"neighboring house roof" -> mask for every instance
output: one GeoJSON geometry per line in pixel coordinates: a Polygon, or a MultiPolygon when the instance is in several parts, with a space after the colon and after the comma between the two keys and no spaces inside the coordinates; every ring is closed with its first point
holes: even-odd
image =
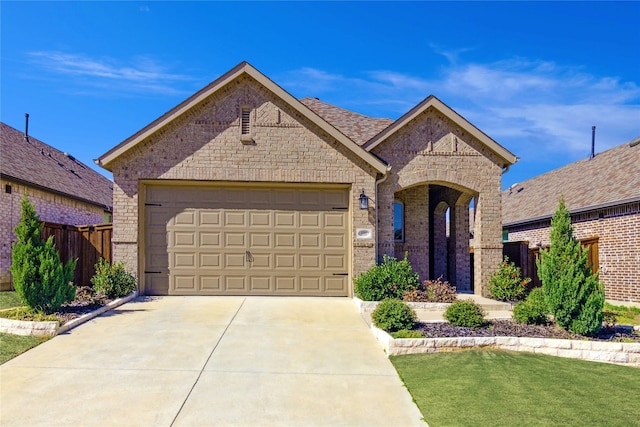
{"type": "Polygon", "coordinates": [[[110,211],[113,204],[113,183],[72,156],[64,153],[31,136],[26,141],[23,133],[8,125],[0,122],[0,174],[2,178],[72,198],[81,201],[102,207],[110,211]]]}
{"type": "Polygon", "coordinates": [[[508,226],[548,219],[552,216],[557,208],[559,196],[563,195],[567,207],[571,213],[576,213],[623,204],[640,200],[640,137],[631,142],[623,144],[598,154],[592,159],[587,158],[546,173],[515,185],[502,193],[503,226],[508,226]]]}
{"type": "Polygon", "coordinates": [[[392,119],[370,117],[341,108],[335,106],[321,101],[316,98],[303,98],[300,101],[309,108],[344,134],[361,146],[394,122],[392,119]]]}
{"type": "Polygon", "coordinates": [[[502,159],[507,166],[514,164],[519,160],[515,155],[499,144],[433,95],[431,95],[424,100],[412,109],[366,143],[363,147],[368,151],[370,151],[406,125],[416,117],[425,111],[430,108],[434,108],[450,120],[477,139],[502,159]]]}
{"type": "Polygon", "coordinates": [[[379,172],[385,174],[388,166],[378,158],[364,150],[352,140],[315,112],[287,92],[248,63],[242,62],[228,72],[199,91],[162,116],[157,119],[100,157],[97,161],[101,166],[109,170],[112,162],[127,151],[134,147],[220,89],[234,80],[245,74],[251,77],[288,104],[298,112],[331,136],[379,172]]]}

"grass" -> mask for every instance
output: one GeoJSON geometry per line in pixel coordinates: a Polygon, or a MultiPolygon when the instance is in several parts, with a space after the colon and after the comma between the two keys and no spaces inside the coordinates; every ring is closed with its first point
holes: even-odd
{"type": "Polygon", "coordinates": [[[23,306],[22,302],[19,297],[15,291],[2,291],[0,294],[0,310],[16,307],[23,306]]]}
{"type": "Polygon", "coordinates": [[[616,316],[616,324],[632,325],[636,326],[640,325],[640,308],[631,306],[616,306],[605,302],[604,310],[602,311],[612,313],[616,316]]]}
{"type": "Polygon", "coordinates": [[[24,352],[48,340],[51,337],[45,336],[21,336],[4,333],[0,333],[0,364],[2,364],[24,352]]]}
{"type": "Polygon", "coordinates": [[[637,399],[640,394],[640,369],[529,353],[519,353],[495,350],[471,350],[456,352],[394,356],[390,358],[430,427],[453,426],[607,426],[612,427],[637,425],[640,418],[640,406],[637,399]]]}
{"type": "Polygon", "coordinates": [[[0,312],[0,317],[17,320],[34,321],[57,321],[60,323],[62,323],[59,318],[55,315],[51,314],[46,314],[42,312],[35,310],[31,309],[25,306],[10,309],[0,312]]]}

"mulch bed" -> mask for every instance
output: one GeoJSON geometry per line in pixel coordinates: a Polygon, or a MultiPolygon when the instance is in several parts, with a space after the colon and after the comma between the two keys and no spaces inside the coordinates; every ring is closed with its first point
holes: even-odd
{"type": "Polygon", "coordinates": [[[61,319],[61,324],[67,323],[73,320],[98,309],[113,301],[105,296],[97,293],[91,287],[85,286],[76,288],[76,298],[72,301],[63,305],[57,312],[53,313],[56,316],[61,319]]]}
{"type": "Polygon", "coordinates": [[[520,337],[565,339],[584,340],[607,341],[612,342],[622,341],[627,342],[640,342],[640,334],[627,327],[613,326],[607,326],[603,327],[597,337],[587,337],[569,332],[561,328],[555,324],[543,325],[524,325],[508,320],[494,320],[488,322],[487,327],[473,328],[457,327],[447,323],[421,323],[413,329],[419,330],[428,338],[457,337],[477,337],[510,336],[520,337]]]}

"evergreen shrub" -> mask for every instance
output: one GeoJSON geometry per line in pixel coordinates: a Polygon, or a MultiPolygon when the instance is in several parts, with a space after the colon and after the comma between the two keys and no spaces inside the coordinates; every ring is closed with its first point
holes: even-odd
{"type": "Polygon", "coordinates": [[[416,322],[417,318],[415,311],[399,299],[389,298],[380,302],[372,314],[372,321],[375,326],[388,332],[393,332],[405,329],[409,330],[412,329],[416,322]]]}
{"type": "Polygon", "coordinates": [[[65,303],[71,301],[75,298],[75,287],[72,283],[77,260],[70,260],[63,265],[54,244],[53,235],[45,242],[40,238],[43,226],[33,207],[25,194],[21,204],[21,219],[15,230],[17,239],[12,248],[12,264],[10,268],[15,290],[25,305],[32,309],[51,313],[56,311],[65,303]]]}
{"type": "Polygon", "coordinates": [[[575,333],[587,336],[596,336],[602,326],[604,299],[605,298],[603,285],[599,281],[597,273],[593,273],[588,263],[588,255],[574,235],[570,220],[570,214],[565,205],[564,199],[560,198],[558,207],[551,221],[550,240],[550,246],[548,250],[542,250],[537,261],[538,273],[541,280],[548,306],[557,324],[563,328],[575,333]]]}
{"type": "Polygon", "coordinates": [[[539,287],[533,289],[529,294],[525,300],[516,304],[513,309],[513,317],[518,323],[527,324],[534,324],[543,325],[549,323],[548,314],[549,311],[547,306],[543,289],[539,287]]]}
{"type": "Polygon", "coordinates": [[[111,264],[102,257],[95,266],[96,274],[91,278],[91,282],[97,292],[101,293],[109,298],[117,298],[126,296],[136,289],[136,280],[134,276],[127,272],[123,262],[111,264]]]}
{"type": "Polygon", "coordinates": [[[516,266],[514,262],[510,262],[506,255],[500,264],[499,269],[493,273],[489,280],[488,289],[493,298],[502,301],[516,301],[523,300],[527,294],[527,285],[531,282],[530,278],[521,279],[521,269],[516,266]]]}
{"type": "Polygon", "coordinates": [[[382,263],[375,266],[358,276],[354,282],[354,288],[356,296],[361,299],[367,301],[380,301],[387,298],[392,298],[401,299],[406,291],[416,289],[419,284],[418,274],[414,272],[405,254],[404,260],[400,260],[384,255],[382,263]]]}
{"type": "Polygon", "coordinates": [[[450,323],[455,326],[474,328],[481,327],[486,324],[484,310],[478,305],[471,301],[465,300],[453,302],[447,309],[444,314],[444,318],[450,323]]]}

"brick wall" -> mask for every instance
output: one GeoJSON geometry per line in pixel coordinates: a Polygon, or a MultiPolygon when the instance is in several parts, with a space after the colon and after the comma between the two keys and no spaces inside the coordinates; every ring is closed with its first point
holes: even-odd
{"type": "MultiPolygon", "coordinates": [[[[138,241],[140,220],[139,203],[141,181],[165,179],[249,182],[320,183],[350,184],[352,236],[357,228],[375,229],[375,186],[376,172],[361,159],[248,76],[243,76],[231,82],[114,161],[113,165],[114,187],[114,259],[124,261],[130,271],[138,273],[138,241]],[[242,108],[250,108],[252,143],[243,143],[239,118],[242,108]],[[369,211],[358,210],[359,195],[363,188],[371,199],[369,211]]],[[[372,266],[375,261],[374,240],[354,240],[351,247],[353,277],[372,266]]]]}
{"type": "MultiPolygon", "coordinates": [[[[598,241],[599,276],[605,287],[606,299],[611,300],[633,302],[640,302],[640,204],[636,203],[619,207],[594,211],[579,215],[572,215],[572,223],[575,237],[581,240],[597,237],[598,241]]],[[[528,241],[531,248],[540,243],[546,247],[549,243],[549,234],[550,220],[545,222],[509,228],[509,241],[528,241]]]]}
{"type": "Polygon", "coordinates": [[[104,210],[100,207],[56,194],[48,193],[44,191],[6,180],[0,180],[0,233],[0,286],[5,290],[10,282],[11,248],[12,243],[15,239],[14,229],[20,221],[21,211],[21,202],[24,194],[26,193],[31,203],[42,221],[71,225],[80,225],[99,224],[104,222],[104,210]],[[6,192],[6,185],[11,185],[11,194],[6,192]]]}

